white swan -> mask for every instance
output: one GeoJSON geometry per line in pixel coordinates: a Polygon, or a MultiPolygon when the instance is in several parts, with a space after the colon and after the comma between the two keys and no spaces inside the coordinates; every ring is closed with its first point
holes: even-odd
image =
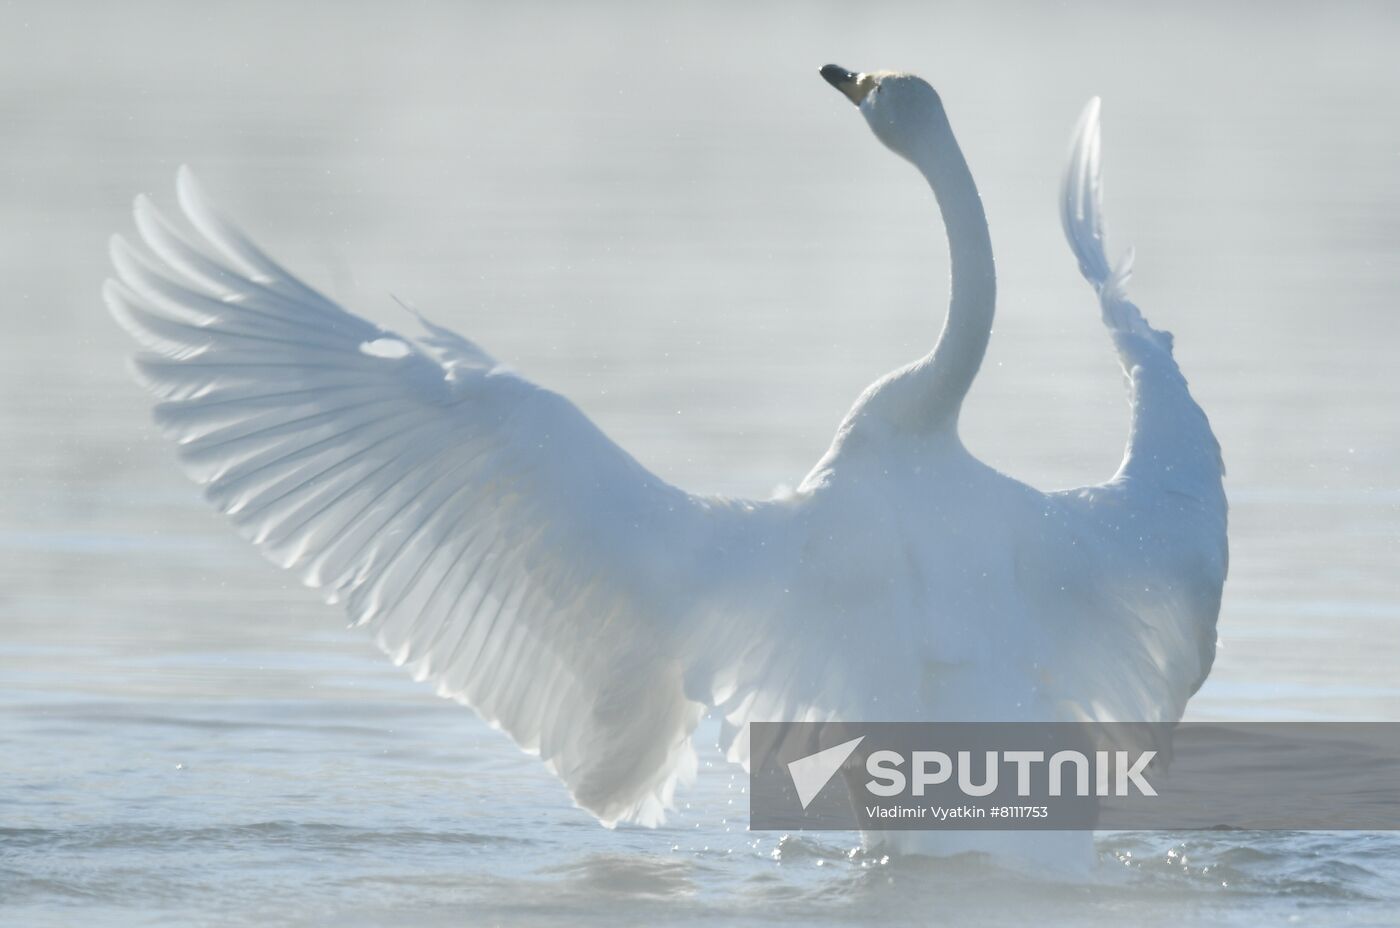
{"type": "Polygon", "coordinates": [[[351,314],[283,269],[212,208],[186,170],[178,176],[179,203],[199,236],[184,235],[138,198],[135,222],[156,263],[114,238],[107,305],[145,350],[134,365],[158,400],[154,415],[207,497],[266,555],[345,608],[390,656],[539,755],[582,807],[604,822],[657,823],[696,764],[690,735],[709,708],[722,714],[728,757],[747,761],[746,722],[757,720],[1029,720],[1034,719],[1175,720],[1210,668],[1226,561],[1226,509],[1218,444],[1171,356],[1171,337],[1150,327],[1123,293],[1127,262],[1112,270],[1103,253],[1098,196],[1098,102],[1090,103],[1078,127],[1064,190],[1064,228],[1098,299],[1130,384],[1132,427],[1126,458],[1109,483],[1045,494],[979,463],[958,440],[958,411],[989,341],[996,289],[988,230],[979,196],[935,90],[911,74],[853,74],[829,65],[821,74],[856,103],[880,140],[923,172],[938,199],[951,247],[952,295],[946,323],[932,353],[878,380],[859,397],[825,455],[792,495],[759,503],[693,496],[660,480],[607,438],[567,400],[503,368],[476,344],[424,320],[425,335],[408,339],[351,314]]]}

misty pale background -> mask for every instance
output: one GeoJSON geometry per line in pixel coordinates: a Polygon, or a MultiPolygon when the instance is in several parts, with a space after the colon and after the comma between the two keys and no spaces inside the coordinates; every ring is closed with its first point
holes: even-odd
{"type": "Polygon", "coordinates": [[[701,778],[665,829],[602,831],[543,769],[470,715],[409,681],[329,609],[264,562],[203,506],[148,422],[148,401],[123,371],[131,346],[100,306],[108,235],[131,230],[130,199],[143,190],[172,206],[174,169],[183,161],[276,257],[355,311],[406,328],[395,294],[572,400],[651,469],[691,490],[760,497],[802,478],[863,386],[933,344],[946,300],[947,256],[934,202],[916,173],[880,147],[851,106],[816,76],[820,64],[915,70],[939,87],[987,205],[1001,280],[997,331],[963,416],[965,442],[981,458],[1043,489],[1100,481],[1117,467],[1126,433],[1127,405],[1112,349],[1058,227],[1056,193],[1071,125],[1090,95],[1103,95],[1110,249],[1137,247],[1134,299],[1177,338],[1177,355],[1222,442],[1229,470],[1232,557],[1215,672],[1188,709],[1189,719],[1399,719],[1400,384],[1394,365],[1400,328],[1400,15],[1389,5],[1175,4],[1168,14],[1129,4],[251,4],[210,7],[173,3],[0,5],[0,278],[5,292],[0,392],[0,919],[17,924],[286,921],[795,921],[938,918],[1177,921],[1368,923],[1390,919],[1400,899],[1400,842],[1387,835],[1110,835],[1100,838],[1104,875],[1094,888],[1023,882],[972,863],[881,862],[851,851],[855,836],[748,835],[743,776],[706,749],[701,778]]]}

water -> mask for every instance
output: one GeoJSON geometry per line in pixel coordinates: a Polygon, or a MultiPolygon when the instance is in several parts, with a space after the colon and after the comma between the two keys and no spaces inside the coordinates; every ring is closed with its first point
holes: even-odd
{"type": "Polygon", "coordinates": [[[1053,196],[1069,129],[1085,98],[1103,93],[1110,235],[1140,254],[1133,292],[1154,321],[1178,334],[1178,354],[1223,443],[1230,469],[1233,559],[1215,673],[1188,710],[1197,719],[1400,719],[1400,585],[1394,569],[1400,525],[1400,381],[1391,373],[1400,324],[1400,148],[1397,16],[1389,6],[1176,6],[1170,15],[1117,5],[910,4],[773,6],[341,5],[9,5],[0,14],[0,199],[6,337],[0,347],[0,917],[6,924],[793,923],[903,922],[1367,925],[1400,922],[1400,842],[1394,835],[1101,835],[1099,870],[1087,884],[1003,872],[980,861],[886,861],[852,852],[853,840],[748,835],[742,777],[708,752],[686,806],[661,830],[599,829],[541,768],[463,710],[428,696],[207,514],[146,422],[147,403],[121,369],[128,344],[99,308],[106,235],[130,228],[129,197],[145,189],[165,203],[182,160],[284,260],[361,312],[398,325],[397,293],[574,400],[653,469],[692,489],[760,496],[800,478],[863,385],[925,349],[935,334],[947,265],[929,197],[814,72],[829,59],[854,68],[910,67],[940,86],[987,201],[1003,281],[999,327],[964,417],[968,444],[992,463],[1046,488],[1100,480],[1116,466],[1126,425],[1120,380],[1089,296],[1058,233],[1053,196]]]}

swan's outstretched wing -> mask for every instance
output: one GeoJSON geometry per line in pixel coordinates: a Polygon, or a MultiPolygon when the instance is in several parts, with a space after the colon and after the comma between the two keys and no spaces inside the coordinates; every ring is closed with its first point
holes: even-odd
{"type": "Polygon", "coordinates": [[[704,707],[685,693],[682,667],[699,645],[680,634],[700,582],[696,553],[723,545],[722,536],[747,507],[697,499],[659,480],[613,443],[568,401],[501,368],[480,347],[427,322],[427,337],[410,340],[352,315],[278,266],[211,207],[184,170],[178,182],[181,207],[203,241],[183,236],[143,199],[136,206],[137,228],[160,264],[150,263],[117,238],[112,249],[119,280],[109,281],[104,295],[114,315],[146,350],[135,362],[141,380],[161,399],[154,414],[206,495],[263,553],[345,607],[387,653],[539,754],[566,783],[578,803],[608,824],[624,819],[654,824],[695,760],[689,737],[704,707]]]}
{"type": "Polygon", "coordinates": [[[1131,252],[1114,267],[1106,260],[1101,206],[1099,100],[1086,107],[1076,130],[1062,192],[1062,222],[1084,276],[1094,287],[1129,384],[1132,424],[1126,455],[1115,477],[1106,484],[1051,494],[1043,538],[1028,546],[1018,567],[1028,588],[1075,633],[1064,637],[1067,652],[1046,665],[1057,668],[1052,690],[1087,716],[1098,720],[1175,721],[1209,671],[1215,653],[1217,616],[1228,562],[1223,466],[1219,445],[1174,359],[1170,333],[1153,329],[1123,291],[1131,269],[1131,252]]]}

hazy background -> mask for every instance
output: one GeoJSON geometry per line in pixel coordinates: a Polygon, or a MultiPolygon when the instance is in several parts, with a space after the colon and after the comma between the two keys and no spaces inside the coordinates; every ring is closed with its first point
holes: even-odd
{"type": "MultiPolygon", "coordinates": [[[[991,463],[1044,489],[1100,481],[1117,467],[1127,426],[1122,382],[1093,299],[1058,231],[1056,195],[1070,128],[1087,98],[1102,94],[1110,248],[1137,247],[1133,295],[1154,323],[1177,334],[1177,354],[1223,445],[1229,471],[1232,558],[1216,671],[1188,710],[1191,718],[1400,719],[1400,429],[1395,355],[1400,328],[1400,13],[1391,5],[1085,3],[522,4],[182,3],[0,4],[0,312],[0,897],[32,924],[90,913],[97,922],[291,917],[377,920],[379,909],[430,917],[713,920],[925,914],[938,889],[887,896],[839,846],[743,835],[747,801],[725,768],[708,769],[676,824],[661,832],[603,833],[540,768],[462,710],[434,701],[208,514],[147,422],[148,401],[123,373],[129,344],[100,307],[108,235],[131,232],[130,199],[143,190],[169,206],[176,165],[191,163],[213,195],[280,259],[359,313],[402,326],[395,293],[577,403],[650,468],[690,489],[759,497],[802,478],[863,386],[932,345],[946,299],[947,257],[933,201],[916,174],[880,147],[851,106],[816,76],[820,64],[916,70],[940,89],[988,208],[1002,287],[996,335],[963,417],[968,446],[991,463]]],[[[1104,839],[1105,859],[1148,874],[1092,897],[1026,892],[1039,917],[1139,911],[1245,920],[1261,905],[1327,922],[1393,911],[1400,894],[1394,839],[1213,839],[1184,865],[1187,838],[1104,839]]],[[[900,885],[950,886],[922,873],[900,885]]]]}

